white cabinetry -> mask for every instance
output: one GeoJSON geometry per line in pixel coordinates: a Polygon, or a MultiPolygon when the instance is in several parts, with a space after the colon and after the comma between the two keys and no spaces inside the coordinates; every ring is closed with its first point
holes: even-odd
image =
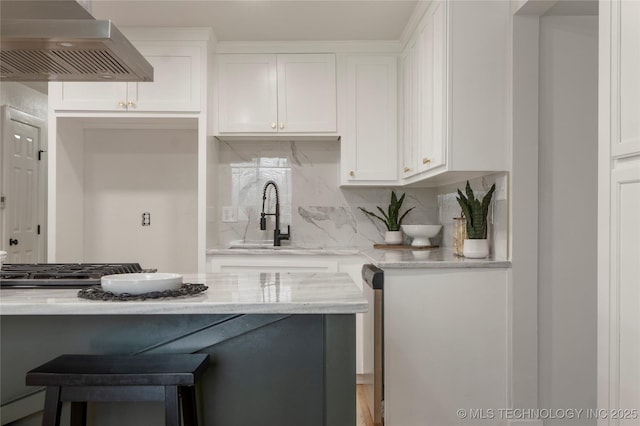
{"type": "MultiPolygon", "coordinates": [[[[471,269],[385,269],[384,304],[384,327],[385,425],[427,425],[450,426],[462,424],[456,410],[483,407],[508,407],[508,315],[509,295],[506,269],[471,269]]],[[[497,418],[486,424],[502,424],[497,418]]]]}
{"type": "Polygon", "coordinates": [[[403,80],[403,127],[401,145],[402,157],[400,179],[404,185],[427,179],[426,183],[436,186],[492,172],[508,170],[507,152],[508,116],[508,42],[510,34],[510,12],[508,2],[477,1],[473,2],[437,1],[431,3],[403,53],[402,74],[403,80]]]}
{"type": "Polygon", "coordinates": [[[140,42],[135,45],[154,68],[154,82],[66,82],[49,84],[49,94],[52,107],[56,110],[99,111],[191,111],[196,112],[201,110],[201,80],[202,53],[199,47],[153,42],[140,42]]]}
{"type": "MultiPolygon", "coordinates": [[[[601,1],[599,11],[599,110],[598,275],[598,407],[609,412],[622,412],[629,407],[637,406],[640,396],[640,273],[640,229],[637,224],[640,212],[640,3],[633,1],[601,1]]],[[[620,425],[634,424],[638,419],[618,421],[620,425]]],[[[608,424],[608,419],[602,419],[598,424],[608,424]]]]}
{"type": "Polygon", "coordinates": [[[336,133],[336,87],[335,54],[224,54],[217,57],[218,67],[218,127],[220,133],[336,133]]]}
{"type": "Polygon", "coordinates": [[[393,55],[366,56],[362,55],[351,55],[344,58],[344,85],[345,95],[344,110],[345,120],[342,144],[341,176],[340,181],[342,185],[383,184],[391,184],[397,182],[397,57],[393,55]]]}

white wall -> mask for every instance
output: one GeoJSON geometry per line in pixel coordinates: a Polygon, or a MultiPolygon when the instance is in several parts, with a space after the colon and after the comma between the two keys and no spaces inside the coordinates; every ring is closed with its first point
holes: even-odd
{"type": "MultiPolygon", "coordinates": [[[[539,239],[539,406],[543,408],[596,408],[596,251],[597,177],[597,100],[598,38],[597,17],[543,16],[540,20],[540,64],[539,239]]],[[[546,420],[545,425],[596,424],[595,420],[583,418],[573,422],[566,420],[546,420]]]]}
{"type": "Polygon", "coordinates": [[[85,133],[84,152],[84,262],[139,262],[143,268],[156,268],[160,271],[186,273],[197,271],[197,130],[86,129],[85,133]],[[142,226],[142,212],[149,212],[151,216],[151,226],[142,226]]]}

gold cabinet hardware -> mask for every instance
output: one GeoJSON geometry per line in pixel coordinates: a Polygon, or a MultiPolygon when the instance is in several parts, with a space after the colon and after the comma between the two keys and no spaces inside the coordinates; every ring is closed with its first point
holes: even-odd
{"type": "Polygon", "coordinates": [[[411,172],[412,170],[412,169],[408,167],[404,167],[404,169],[403,169],[405,173],[411,172]]]}
{"type": "Polygon", "coordinates": [[[350,171],[349,174],[350,177],[354,177],[355,176],[355,172],[354,171],[350,171]]]}
{"type": "Polygon", "coordinates": [[[133,108],[135,108],[136,104],[132,101],[128,101],[127,103],[128,107],[133,108]]]}
{"type": "Polygon", "coordinates": [[[285,126],[284,123],[281,122],[279,127],[281,128],[279,129],[284,129],[285,126]]]}
{"type": "Polygon", "coordinates": [[[432,161],[431,160],[427,158],[423,158],[422,162],[424,163],[422,164],[428,164],[432,161]]]}
{"type": "Polygon", "coordinates": [[[124,101],[120,101],[118,104],[118,105],[120,108],[124,108],[126,107],[126,103],[124,101]]]}
{"type": "Polygon", "coordinates": [[[274,129],[276,129],[277,126],[275,122],[272,122],[271,124],[271,128],[274,129]]]}

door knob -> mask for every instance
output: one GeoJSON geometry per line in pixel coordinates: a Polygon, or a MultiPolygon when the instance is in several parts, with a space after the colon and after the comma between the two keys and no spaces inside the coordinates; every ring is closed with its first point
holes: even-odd
{"type": "Polygon", "coordinates": [[[412,170],[412,169],[408,167],[404,167],[404,169],[403,169],[405,173],[411,172],[412,170]]]}
{"type": "Polygon", "coordinates": [[[118,104],[118,105],[120,108],[124,108],[126,107],[126,103],[124,101],[120,101],[118,104]]]}
{"type": "Polygon", "coordinates": [[[279,125],[280,129],[284,129],[285,125],[284,127],[284,123],[280,123],[280,127],[279,125]]]}
{"type": "Polygon", "coordinates": [[[135,108],[136,104],[132,101],[128,101],[127,103],[128,107],[133,108],[135,108]]]}
{"type": "Polygon", "coordinates": [[[16,239],[9,239],[9,246],[11,246],[18,245],[19,241],[16,239]]]}
{"type": "Polygon", "coordinates": [[[350,171],[349,174],[350,177],[354,177],[355,176],[355,172],[354,171],[350,171]]]}
{"type": "Polygon", "coordinates": [[[273,122],[272,124],[271,122],[271,127],[272,129],[276,129],[277,126],[275,122],[273,122]]]}
{"type": "Polygon", "coordinates": [[[427,158],[423,158],[423,164],[427,164],[431,162],[431,160],[427,158]]]}

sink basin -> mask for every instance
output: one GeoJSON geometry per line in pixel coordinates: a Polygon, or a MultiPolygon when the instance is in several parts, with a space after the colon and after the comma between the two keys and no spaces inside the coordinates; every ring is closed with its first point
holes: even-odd
{"type": "Polygon", "coordinates": [[[283,241],[281,246],[273,246],[273,240],[248,240],[246,241],[238,240],[236,241],[231,241],[229,247],[231,249],[254,249],[252,250],[259,249],[284,250],[290,249],[291,250],[303,250],[305,249],[310,250],[323,248],[319,246],[306,246],[287,244],[283,241]]]}

